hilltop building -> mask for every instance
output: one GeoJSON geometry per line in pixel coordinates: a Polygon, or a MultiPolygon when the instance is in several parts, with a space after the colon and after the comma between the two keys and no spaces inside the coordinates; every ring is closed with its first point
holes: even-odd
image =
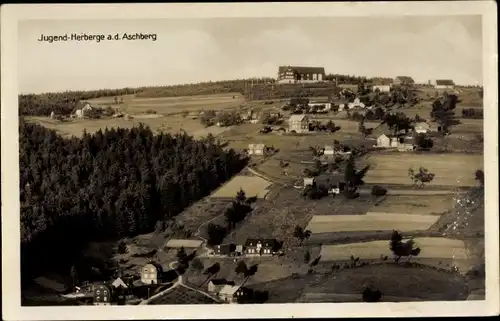
{"type": "Polygon", "coordinates": [[[449,79],[439,79],[435,80],[430,80],[429,83],[430,85],[434,86],[435,89],[454,89],[455,87],[454,81],[449,79]]]}
{"type": "Polygon", "coordinates": [[[310,67],[288,66],[279,66],[278,71],[277,83],[282,84],[286,84],[309,83],[315,83],[322,82],[325,78],[325,69],[322,67],[310,67]]]}

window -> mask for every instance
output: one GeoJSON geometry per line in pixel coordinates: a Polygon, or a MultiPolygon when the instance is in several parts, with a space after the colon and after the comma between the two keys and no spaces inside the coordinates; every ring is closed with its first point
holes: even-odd
{"type": "Polygon", "coordinates": [[[146,267],[144,270],[144,273],[147,273],[148,271],[148,269],[146,267]]]}
{"type": "Polygon", "coordinates": [[[97,290],[96,293],[98,296],[100,294],[100,290],[97,290]]]}
{"type": "Polygon", "coordinates": [[[107,297],[104,297],[103,300],[105,303],[107,301],[107,297]]]}

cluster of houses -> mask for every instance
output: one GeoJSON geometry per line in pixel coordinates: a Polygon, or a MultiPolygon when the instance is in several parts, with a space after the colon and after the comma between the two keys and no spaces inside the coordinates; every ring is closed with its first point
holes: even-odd
{"type": "Polygon", "coordinates": [[[244,245],[229,244],[215,245],[210,255],[225,257],[223,256],[270,256],[274,255],[279,254],[280,246],[280,242],[275,239],[258,239],[250,238],[246,240],[244,245]]]}
{"type": "MultiPolygon", "coordinates": [[[[394,148],[400,151],[413,151],[417,148],[414,136],[409,136],[403,137],[399,136],[382,134],[377,138],[375,148],[394,148]]],[[[431,125],[425,122],[417,122],[414,127],[414,134],[426,134],[430,132],[437,132],[441,131],[440,126],[431,125]]]]}

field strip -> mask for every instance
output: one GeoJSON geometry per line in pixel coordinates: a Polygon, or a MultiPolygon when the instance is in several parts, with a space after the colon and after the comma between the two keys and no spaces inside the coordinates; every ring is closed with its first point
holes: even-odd
{"type": "MultiPolygon", "coordinates": [[[[392,253],[389,248],[389,240],[376,241],[357,243],[333,245],[322,245],[320,254],[322,261],[335,260],[350,260],[350,256],[358,257],[361,259],[378,259],[382,255],[392,257],[392,253]]],[[[421,252],[417,258],[428,259],[443,259],[468,260],[468,254],[463,241],[437,237],[433,238],[429,237],[415,238],[415,247],[421,247],[421,252]]]]}
{"type": "Polygon", "coordinates": [[[403,195],[401,196],[407,195],[416,196],[425,195],[423,196],[430,195],[453,195],[457,194],[457,192],[453,190],[424,190],[426,189],[418,190],[409,189],[405,190],[392,190],[388,189],[387,195],[392,196],[403,195]]]}
{"type": "Polygon", "coordinates": [[[438,221],[439,215],[403,214],[385,213],[368,213],[365,215],[315,215],[310,221],[306,229],[310,230],[313,233],[345,232],[382,231],[392,230],[407,231],[411,231],[426,230],[438,221]]]}
{"type": "Polygon", "coordinates": [[[230,198],[234,198],[239,190],[243,189],[248,197],[256,196],[259,198],[264,198],[270,190],[269,188],[272,184],[272,183],[260,177],[254,176],[243,176],[239,175],[234,177],[228,182],[222,186],[209,196],[212,198],[215,197],[230,198]]]}

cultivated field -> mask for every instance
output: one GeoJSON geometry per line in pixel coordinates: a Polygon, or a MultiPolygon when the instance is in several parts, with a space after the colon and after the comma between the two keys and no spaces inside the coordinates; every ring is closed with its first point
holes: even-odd
{"type": "Polygon", "coordinates": [[[385,231],[398,230],[403,232],[425,230],[431,227],[440,217],[436,215],[405,214],[397,213],[382,213],[370,212],[365,215],[315,215],[308,224],[307,229],[314,233],[350,232],[385,231]]]}
{"type": "Polygon", "coordinates": [[[264,198],[269,191],[269,187],[270,187],[272,183],[262,178],[255,176],[235,176],[228,182],[221,187],[212,194],[211,195],[212,198],[234,198],[239,190],[243,189],[248,197],[252,197],[255,196],[259,198],[264,198]]]}
{"type": "Polygon", "coordinates": [[[429,268],[398,265],[390,263],[362,266],[331,273],[306,275],[294,278],[294,277],[259,284],[254,287],[256,289],[269,291],[269,303],[305,302],[310,303],[327,301],[321,298],[335,294],[347,294],[361,296],[363,289],[368,286],[379,289],[383,294],[382,302],[385,298],[399,298],[393,301],[405,301],[417,299],[428,301],[438,301],[465,300],[469,292],[467,282],[462,276],[439,271],[429,268]],[[303,300],[306,296],[310,300],[303,300]]]}
{"type": "MultiPolygon", "coordinates": [[[[377,241],[332,245],[323,245],[321,248],[321,261],[339,261],[350,260],[351,256],[358,257],[362,260],[367,260],[378,259],[382,255],[392,257],[392,253],[389,248],[389,240],[381,240],[377,241]]],[[[415,238],[415,247],[420,247],[422,250],[417,258],[438,259],[445,259],[468,260],[468,254],[464,242],[460,240],[435,237],[423,237],[421,238],[415,238]]]]}
{"type": "Polygon", "coordinates": [[[409,179],[408,172],[409,168],[413,168],[417,171],[421,166],[435,174],[434,180],[427,185],[444,186],[477,186],[474,174],[477,169],[483,168],[483,155],[471,154],[456,154],[458,153],[435,154],[387,153],[368,156],[363,163],[371,165],[370,169],[364,178],[365,183],[382,184],[393,184],[412,185],[413,182],[409,179]]]}
{"type": "Polygon", "coordinates": [[[375,212],[399,213],[418,214],[440,214],[452,209],[455,203],[453,194],[449,194],[447,195],[405,196],[407,195],[395,196],[388,196],[381,202],[374,206],[371,210],[375,212]]]}
{"type": "Polygon", "coordinates": [[[149,304],[153,305],[170,304],[214,304],[215,302],[214,300],[196,291],[187,288],[183,286],[178,286],[176,287],[160,297],[151,301],[149,304]]]}
{"type": "Polygon", "coordinates": [[[121,108],[119,109],[126,113],[133,114],[144,113],[149,110],[153,110],[161,114],[173,114],[187,111],[190,112],[201,110],[218,109],[229,109],[238,107],[245,101],[240,93],[226,93],[224,94],[205,95],[173,97],[151,98],[140,98],[133,95],[123,96],[124,104],[114,104],[114,97],[106,97],[90,100],[88,101],[92,104],[103,107],[109,106],[121,108]]]}

